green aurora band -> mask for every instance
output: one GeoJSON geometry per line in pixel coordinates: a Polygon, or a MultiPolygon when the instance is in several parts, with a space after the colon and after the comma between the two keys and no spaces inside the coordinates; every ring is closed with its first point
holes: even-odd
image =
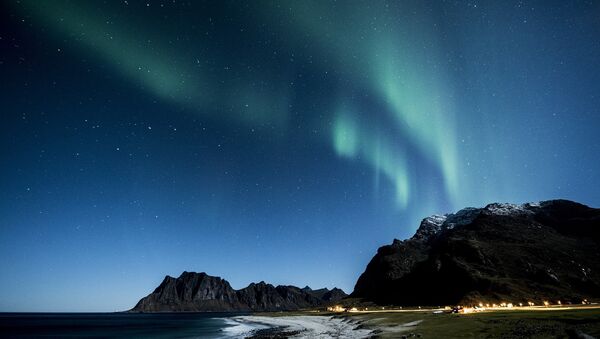
{"type": "MultiPolygon", "coordinates": [[[[22,1],[25,12],[33,18],[36,23],[49,26],[59,39],[72,38],[86,51],[94,57],[100,58],[112,67],[128,80],[153,93],[158,97],[189,108],[200,114],[209,115],[213,118],[254,126],[267,124],[284,128],[288,119],[288,94],[279,87],[265,85],[263,89],[250,88],[247,84],[255,81],[254,74],[247,72],[238,78],[229,78],[223,82],[223,74],[206,69],[205,61],[219,60],[217,56],[212,55],[206,51],[200,52],[175,39],[166,40],[163,32],[153,32],[151,28],[141,25],[124,24],[128,18],[118,17],[113,21],[103,21],[100,14],[85,7],[86,2],[42,1],[22,1]],[[147,37],[145,43],[139,44],[140,36],[147,37]]],[[[224,66],[221,70],[229,68],[224,66]]]]}
{"type": "MultiPolygon", "coordinates": [[[[335,117],[333,128],[333,142],[334,148],[338,155],[349,158],[358,158],[362,159],[375,168],[377,174],[381,173],[387,177],[395,186],[397,207],[404,208],[408,205],[409,199],[409,176],[405,169],[407,168],[404,155],[398,148],[394,149],[389,148],[392,143],[382,137],[373,137],[374,133],[369,133],[363,128],[359,128],[357,122],[350,117],[352,116],[345,111],[335,117]]],[[[378,174],[376,177],[376,189],[379,185],[378,174]]]]}
{"type": "MultiPolygon", "coordinates": [[[[460,188],[463,184],[459,181],[458,156],[452,97],[444,71],[439,69],[441,51],[437,50],[436,34],[431,27],[435,27],[435,21],[426,15],[417,15],[411,20],[400,23],[384,2],[373,2],[357,11],[353,2],[338,4],[338,8],[318,1],[309,1],[300,3],[289,3],[289,10],[274,13],[270,12],[265,17],[289,16],[289,33],[296,36],[300,45],[302,36],[310,34],[312,41],[316,42],[325,58],[335,60],[344,72],[352,77],[353,81],[360,89],[375,96],[389,108],[384,112],[375,112],[388,115],[397,128],[393,139],[408,138],[421,152],[424,156],[437,165],[442,174],[446,190],[451,202],[460,204],[460,188]]],[[[405,208],[409,201],[410,170],[406,167],[406,151],[382,137],[378,128],[369,128],[357,123],[346,109],[352,106],[352,95],[348,94],[342,106],[346,107],[337,113],[332,130],[333,146],[339,156],[352,159],[359,159],[372,167],[377,175],[381,173],[395,185],[398,207],[405,208]]],[[[407,12],[428,13],[426,9],[414,11],[424,3],[408,3],[398,4],[405,7],[407,12]]],[[[372,112],[358,112],[365,117],[372,112]]]]}
{"type": "MultiPolygon", "coordinates": [[[[395,186],[397,208],[404,209],[410,204],[411,177],[416,175],[407,167],[407,150],[391,141],[401,139],[409,140],[423,156],[436,165],[442,174],[446,192],[455,205],[459,200],[459,182],[452,93],[447,88],[443,72],[436,68],[438,55],[433,19],[421,14],[406,22],[399,22],[382,1],[357,11],[351,3],[333,5],[315,1],[285,3],[289,8],[284,9],[260,3],[258,13],[248,13],[270,21],[275,27],[283,21],[284,42],[295,48],[300,48],[308,35],[323,58],[336,61],[333,66],[350,79],[358,91],[369,93],[388,108],[381,112],[364,112],[353,103],[351,94],[342,92],[336,100],[342,103],[333,116],[330,140],[317,140],[330,143],[340,157],[362,161],[373,169],[378,187],[381,174],[395,186]],[[394,125],[394,133],[384,134],[379,127],[362,124],[356,117],[377,113],[385,116],[394,125]]],[[[34,21],[50,26],[55,33],[77,40],[84,49],[107,62],[124,77],[162,98],[185,106],[216,119],[252,126],[259,124],[283,127],[288,123],[289,93],[279,87],[267,86],[260,92],[246,84],[261,80],[258,73],[246,73],[240,77],[223,81],[220,75],[204,69],[203,59],[215,59],[205,50],[203,55],[193,55],[191,50],[166,39],[159,33],[150,34],[148,28],[136,28],[113,22],[105,23],[79,3],[24,1],[23,5],[34,21]],[[142,34],[151,37],[146,44],[140,45],[135,36],[142,34]]],[[[420,4],[405,4],[407,10],[420,4]]]]}

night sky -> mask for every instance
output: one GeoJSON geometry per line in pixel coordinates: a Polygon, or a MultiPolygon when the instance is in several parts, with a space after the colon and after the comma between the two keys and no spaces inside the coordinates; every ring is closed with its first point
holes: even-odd
{"type": "Polygon", "coordinates": [[[273,1],[226,2],[166,1],[3,1],[0,7],[0,139],[0,311],[111,311],[128,309],[157,286],[166,274],[177,276],[186,269],[225,277],[236,289],[257,281],[315,287],[341,287],[348,293],[379,246],[411,236],[423,217],[494,202],[522,202],[565,198],[600,207],[600,2],[568,1],[399,1],[273,1]]]}

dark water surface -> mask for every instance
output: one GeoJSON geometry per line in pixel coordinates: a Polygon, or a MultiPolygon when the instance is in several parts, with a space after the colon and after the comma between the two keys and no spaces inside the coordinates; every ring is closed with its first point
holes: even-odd
{"type": "Polygon", "coordinates": [[[0,337],[4,338],[75,337],[98,338],[221,338],[230,336],[222,330],[232,325],[225,319],[239,314],[240,313],[184,313],[138,314],[116,313],[0,313],[0,337]]]}

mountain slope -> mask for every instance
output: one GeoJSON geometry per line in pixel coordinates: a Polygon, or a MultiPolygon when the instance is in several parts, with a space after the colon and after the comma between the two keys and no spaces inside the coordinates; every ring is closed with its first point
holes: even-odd
{"type": "Polygon", "coordinates": [[[184,272],[177,278],[166,276],[162,283],[150,294],[139,301],[130,312],[199,312],[222,311],[270,311],[293,310],[322,306],[347,296],[344,292],[338,289],[322,289],[317,293],[307,287],[303,289],[292,286],[275,286],[262,282],[256,284],[252,283],[248,286],[239,290],[234,290],[227,281],[218,277],[210,276],[205,273],[184,272]]]}
{"type": "Polygon", "coordinates": [[[404,241],[395,240],[391,245],[381,247],[358,280],[352,295],[381,304],[414,305],[438,305],[509,301],[520,302],[549,300],[578,303],[582,300],[600,297],[600,210],[565,200],[555,200],[532,204],[517,205],[507,204],[491,204],[483,208],[466,208],[454,214],[425,218],[413,237],[404,241]]]}

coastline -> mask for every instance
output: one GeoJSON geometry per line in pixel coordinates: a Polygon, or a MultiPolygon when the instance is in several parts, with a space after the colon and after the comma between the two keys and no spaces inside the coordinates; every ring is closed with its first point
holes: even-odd
{"type": "Polygon", "coordinates": [[[373,330],[362,327],[359,321],[345,317],[318,315],[289,315],[279,316],[257,315],[249,316],[238,316],[230,318],[226,320],[230,326],[222,330],[228,337],[239,338],[251,338],[255,339],[268,338],[285,338],[289,337],[298,338],[313,338],[322,339],[334,337],[340,337],[353,339],[364,338],[368,338],[374,334],[373,330]]]}
{"type": "Polygon", "coordinates": [[[583,306],[573,305],[569,307],[559,307],[493,310],[469,313],[458,313],[440,312],[433,309],[351,313],[343,314],[312,312],[295,312],[261,313],[254,315],[230,317],[228,322],[230,325],[223,333],[225,337],[258,339],[275,338],[390,338],[409,337],[420,338],[424,337],[431,338],[444,337],[451,338],[468,336],[473,337],[503,338],[510,337],[583,337],[587,336],[600,337],[600,305],[583,306]]]}
{"type": "Polygon", "coordinates": [[[551,337],[581,337],[590,336],[600,338],[600,305],[571,305],[562,307],[526,308],[510,308],[467,313],[440,312],[434,309],[335,313],[312,311],[299,311],[245,314],[225,313],[164,313],[142,314],[102,313],[0,313],[0,334],[9,337],[48,337],[159,338],[251,338],[255,339],[278,338],[368,338],[372,337],[383,338],[428,338],[485,337],[490,338],[551,337]]]}

